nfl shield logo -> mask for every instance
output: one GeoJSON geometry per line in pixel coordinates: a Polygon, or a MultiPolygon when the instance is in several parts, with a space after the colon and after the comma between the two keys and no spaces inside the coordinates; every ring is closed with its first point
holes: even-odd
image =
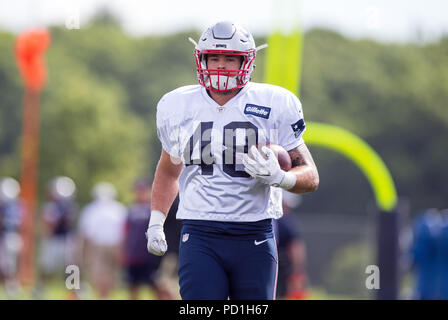
{"type": "Polygon", "coordinates": [[[222,106],[218,106],[217,108],[217,112],[220,113],[222,113],[225,109],[226,108],[222,106]]]}
{"type": "Polygon", "coordinates": [[[189,236],[188,232],[187,234],[186,232],[184,235],[183,233],[182,242],[186,242],[188,240],[189,236]]]}

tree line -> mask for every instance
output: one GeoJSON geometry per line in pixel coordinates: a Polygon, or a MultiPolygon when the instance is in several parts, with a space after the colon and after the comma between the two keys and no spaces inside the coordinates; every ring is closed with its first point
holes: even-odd
{"type": "MultiPolygon", "coordinates": [[[[173,35],[136,37],[128,36],[114,20],[103,17],[78,30],[69,30],[62,27],[51,27],[52,44],[47,54],[48,83],[42,95],[41,112],[41,134],[39,187],[41,200],[45,197],[46,185],[54,176],[65,175],[72,177],[77,185],[79,202],[84,203],[90,200],[90,189],[96,181],[107,180],[115,184],[123,201],[129,201],[131,186],[137,177],[151,177],[157,163],[161,147],[158,141],[155,124],[156,104],[163,94],[179,86],[196,83],[195,65],[192,46],[187,40],[188,36],[198,39],[200,33],[194,30],[173,35]]],[[[413,212],[430,207],[447,208],[448,170],[444,167],[447,162],[448,114],[446,110],[448,74],[448,37],[426,44],[386,44],[370,40],[352,40],[330,30],[314,29],[305,33],[300,93],[306,121],[320,121],[345,128],[364,139],[377,151],[391,171],[399,196],[409,200],[413,212]]],[[[310,146],[322,179],[317,193],[304,196],[302,207],[303,212],[364,212],[368,203],[373,203],[373,193],[362,174],[352,163],[331,151],[310,146]]],[[[23,88],[14,58],[15,34],[0,30],[0,176],[19,176],[23,94],[23,88]]],[[[257,58],[253,81],[263,82],[264,54],[262,50],[257,58]]],[[[258,38],[256,44],[264,43],[266,39],[258,38]]]]}

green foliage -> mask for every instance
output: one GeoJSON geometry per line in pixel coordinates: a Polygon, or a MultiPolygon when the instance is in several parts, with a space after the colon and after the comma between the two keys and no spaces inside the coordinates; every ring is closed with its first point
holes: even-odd
{"type": "MultiPolygon", "coordinates": [[[[314,30],[307,33],[305,39],[301,97],[306,119],[328,123],[346,128],[366,140],[381,156],[390,170],[396,184],[399,196],[411,198],[411,205],[416,209],[428,207],[447,207],[446,196],[448,188],[444,182],[448,177],[448,171],[444,169],[442,163],[448,161],[448,154],[445,141],[448,136],[448,122],[444,102],[447,98],[448,92],[444,88],[448,71],[447,48],[446,41],[425,46],[413,44],[399,45],[391,44],[387,45],[367,40],[349,40],[335,33],[323,30],[314,30]]],[[[303,210],[340,210],[356,212],[365,211],[366,200],[372,199],[371,192],[364,187],[364,181],[346,165],[341,171],[337,155],[312,149],[313,154],[325,154],[315,159],[321,174],[322,179],[321,187],[327,192],[318,192],[308,197],[303,210]],[[348,192],[352,193],[349,202],[343,194],[348,192]],[[328,201],[328,196],[334,201],[328,201]]]]}
{"type": "Polygon", "coordinates": [[[17,146],[20,135],[22,109],[23,100],[20,80],[14,57],[14,36],[8,33],[0,32],[0,176],[8,174],[15,177],[19,177],[19,169],[17,165],[17,160],[19,156],[17,150],[17,146]]]}
{"type": "MultiPolygon", "coordinates": [[[[116,22],[105,14],[79,30],[70,30],[60,27],[51,27],[52,43],[47,56],[49,80],[42,97],[41,110],[40,189],[43,198],[45,185],[55,175],[65,174],[72,177],[77,184],[81,202],[88,202],[90,188],[95,182],[105,179],[112,181],[119,189],[123,199],[129,199],[128,190],[133,180],[139,176],[152,176],[160,151],[155,125],[156,104],[163,94],[179,86],[196,83],[193,47],[186,37],[198,38],[199,32],[193,31],[167,36],[129,37],[116,22]]],[[[445,140],[448,136],[448,115],[446,111],[448,70],[448,39],[425,45],[409,44],[403,45],[383,44],[368,40],[351,40],[329,30],[311,30],[305,34],[303,57],[301,97],[306,121],[320,121],[343,127],[362,137],[378,152],[390,169],[400,196],[409,197],[414,210],[426,207],[446,207],[448,171],[444,165],[448,159],[448,154],[445,140]]],[[[373,202],[373,196],[365,179],[356,167],[332,152],[311,147],[321,175],[320,191],[306,196],[302,207],[303,211],[325,211],[364,212],[367,202],[373,202]]],[[[14,35],[0,31],[0,175],[18,176],[20,171],[20,144],[23,91],[14,58],[14,35]]],[[[257,57],[254,81],[262,82],[266,53],[263,49],[257,57]]],[[[259,38],[255,42],[260,45],[267,40],[259,38]]]]}
{"type": "Polygon", "coordinates": [[[103,180],[113,182],[121,194],[126,194],[131,187],[135,177],[139,175],[144,167],[144,160],[143,156],[145,139],[142,121],[124,109],[125,94],[120,86],[113,82],[101,82],[90,75],[82,66],[78,66],[69,73],[55,80],[57,86],[50,85],[45,96],[45,104],[42,110],[41,153],[41,172],[40,176],[42,185],[56,175],[67,175],[75,178],[79,187],[78,196],[84,202],[88,200],[92,184],[103,180]]]}

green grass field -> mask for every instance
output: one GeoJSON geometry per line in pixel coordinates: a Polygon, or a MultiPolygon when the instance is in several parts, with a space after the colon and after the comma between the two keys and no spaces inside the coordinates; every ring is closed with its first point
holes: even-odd
{"type": "MultiPolygon", "coordinates": [[[[21,289],[17,295],[13,297],[8,296],[4,287],[0,287],[0,300],[16,299],[19,300],[68,300],[77,298],[74,290],[69,290],[65,287],[65,283],[61,281],[60,282],[54,281],[44,289],[39,290],[27,289],[21,289]]],[[[126,288],[121,287],[112,291],[109,299],[114,300],[125,300],[129,299],[129,294],[126,288]]],[[[149,300],[156,299],[153,291],[148,288],[141,288],[140,293],[140,299],[149,300]]],[[[84,300],[98,300],[98,295],[89,288],[81,293],[81,298],[84,300]]]]}
{"type": "MultiPolygon", "coordinates": [[[[38,299],[45,300],[66,300],[73,299],[75,296],[73,291],[66,288],[64,282],[60,281],[54,281],[44,290],[40,290],[37,294],[31,290],[22,289],[16,297],[8,297],[8,296],[4,287],[0,285],[0,300],[6,300],[10,299],[21,300],[34,300],[38,299]]],[[[349,300],[354,298],[349,296],[329,294],[323,288],[312,288],[308,291],[310,292],[309,300],[349,300]]],[[[109,299],[112,300],[125,300],[129,299],[128,289],[122,286],[113,291],[109,299]]],[[[140,290],[140,299],[147,300],[153,300],[156,298],[154,292],[148,287],[142,288],[140,290]]],[[[97,300],[98,296],[90,288],[84,291],[81,296],[83,300],[97,300]]]]}

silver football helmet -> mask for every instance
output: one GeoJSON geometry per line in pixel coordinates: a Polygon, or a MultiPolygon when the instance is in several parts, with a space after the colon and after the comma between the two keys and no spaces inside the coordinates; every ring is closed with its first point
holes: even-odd
{"type": "Polygon", "coordinates": [[[197,44],[193,39],[189,38],[190,41],[195,44],[195,48],[194,53],[197,66],[197,75],[199,84],[212,91],[228,91],[243,87],[249,82],[252,73],[254,69],[254,62],[257,50],[263,49],[266,45],[255,47],[255,43],[251,34],[241,26],[231,22],[218,22],[204,31],[197,44]],[[209,69],[207,66],[207,54],[220,55],[233,55],[240,56],[242,61],[239,69],[235,70],[225,70],[209,69]]]}

